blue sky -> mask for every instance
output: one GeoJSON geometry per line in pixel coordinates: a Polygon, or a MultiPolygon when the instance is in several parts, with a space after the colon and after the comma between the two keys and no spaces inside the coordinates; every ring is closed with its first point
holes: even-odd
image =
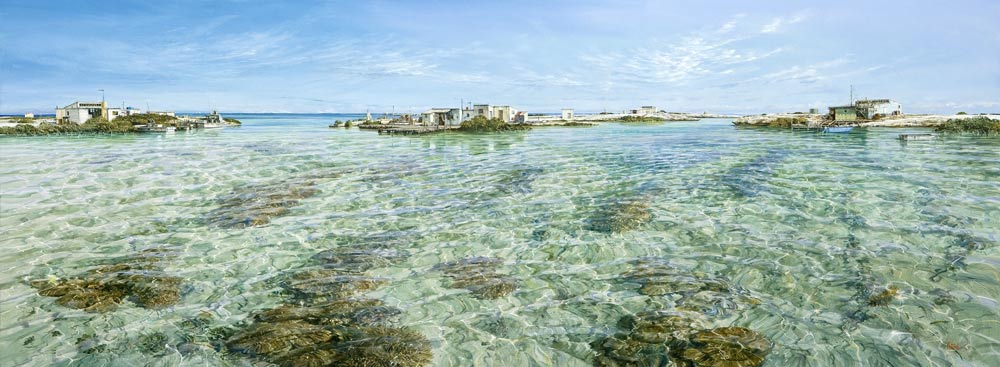
{"type": "Polygon", "coordinates": [[[103,88],[110,103],[179,111],[310,112],[409,111],[438,106],[457,106],[461,100],[515,105],[523,110],[547,112],[570,106],[582,111],[619,110],[648,103],[671,111],[747,113],[805,110],[848,102],[850,84],[860,97],[897,98],[908,112],[1000,112],[1000,2],[994,1],[676,1],[328,1],[0,1],[0,113],[46,112],[77,100],[99,100],[103,88]]]}

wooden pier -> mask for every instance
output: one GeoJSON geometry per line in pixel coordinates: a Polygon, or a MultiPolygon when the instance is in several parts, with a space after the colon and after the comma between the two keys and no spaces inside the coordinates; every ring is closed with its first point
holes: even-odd
{"type": "Polygon", "coordinates": [[[900,134],[898,138],[902,141],[917,141],[932,140],[935,138],[935,134],[923,133],[918,133],[916,134],[900,134]]]}

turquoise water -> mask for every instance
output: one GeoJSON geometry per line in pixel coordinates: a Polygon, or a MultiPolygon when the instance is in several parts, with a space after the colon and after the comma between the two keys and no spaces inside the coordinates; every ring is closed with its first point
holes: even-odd
{"type": "Polygon", "coordinates": [[[57,137],[0,137],[0,290],[0,365],[193,365],[249,365],[256,360],[226,352],[202,333],[208,327],[241,327],[251,314],[283,304],[288,298],[274,280],[309,265],[312,257],[323,250],[362,247],[394,252],[395,261],[365,271],[386,284],[359,294],[401,309],[396,325],[418,331],[429,339],[434,365],[591,366],[599,354],[590,343],[622,331],[619,318],[644,311],[692,309],[704,327],[738,326],[754,330],[774,343],[764,366],[996,365],[1000,358],[1000,158],[1000,139],[962,136],[903,144],[895,136],[921,129],[876,129],[840,134],[733,128],[727,120],[639,125],[604,124],[593,128],[539,128],[519,134],[389,137],[366,131],[326,128],[338,115],[233,115],[245,122],[241,128],[164,135],[57,137]],[[89,313],[61,305],[28,285],[31,280],[75,277],[112,259],[152,248],[168,248],[177,255],[162,262],[164,272],[183,279],[178,303],[162,309],[142,308],[128,300],[109,313],[89,313]],[[503,260],[495,272],[516,282],[517,290],[494,299],[476,297],[453,282],[439,264],[483,255],[503,260]],[[645,262],[665,264],[693,282],[725,282],[728,291],[649,294],[625,274],[645,262]],[[254,227],[230,226],[233,195],[279,196],[302,186],[316,191],[254,227]],[[872,298],[891,287],[899,294],[876,302],[872,298]],[[637,205],[634,213],[623,209],[621,203],[637,205]]]}

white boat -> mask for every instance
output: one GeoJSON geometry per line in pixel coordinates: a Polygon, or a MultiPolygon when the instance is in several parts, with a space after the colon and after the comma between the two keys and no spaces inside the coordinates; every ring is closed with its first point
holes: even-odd
{"type": "Polygon", "coordinates": [[[225,120],[218,112],[213,110],[211,114],[206,115],[205,120],[203,127],[205,129],[219,129],[225,126],[225,120]]]}

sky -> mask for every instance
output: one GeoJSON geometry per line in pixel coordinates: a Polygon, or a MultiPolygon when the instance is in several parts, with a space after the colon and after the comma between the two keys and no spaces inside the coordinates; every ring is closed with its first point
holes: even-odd
{"type": "Polygon", "coordinates": [[[619,111],[641,105],[654,105],[667,111],[735,113],[792,112],[850,103],[852,85],[855,97],[896,99],[908,113],[1000,112],[1000,2],[993,0],[967,1],[641,1],[637,0],[425,1],[88,1],[0,0],[0,114],[53,113],[54,108],[79,100],[98,101],[103,97],[111,104],[157,110],[291,113],[418,112],[431,107],[455,107],[467,102],[509,105],[531,112],[554,112],[567,107],[582,112],[619,111]]]}

